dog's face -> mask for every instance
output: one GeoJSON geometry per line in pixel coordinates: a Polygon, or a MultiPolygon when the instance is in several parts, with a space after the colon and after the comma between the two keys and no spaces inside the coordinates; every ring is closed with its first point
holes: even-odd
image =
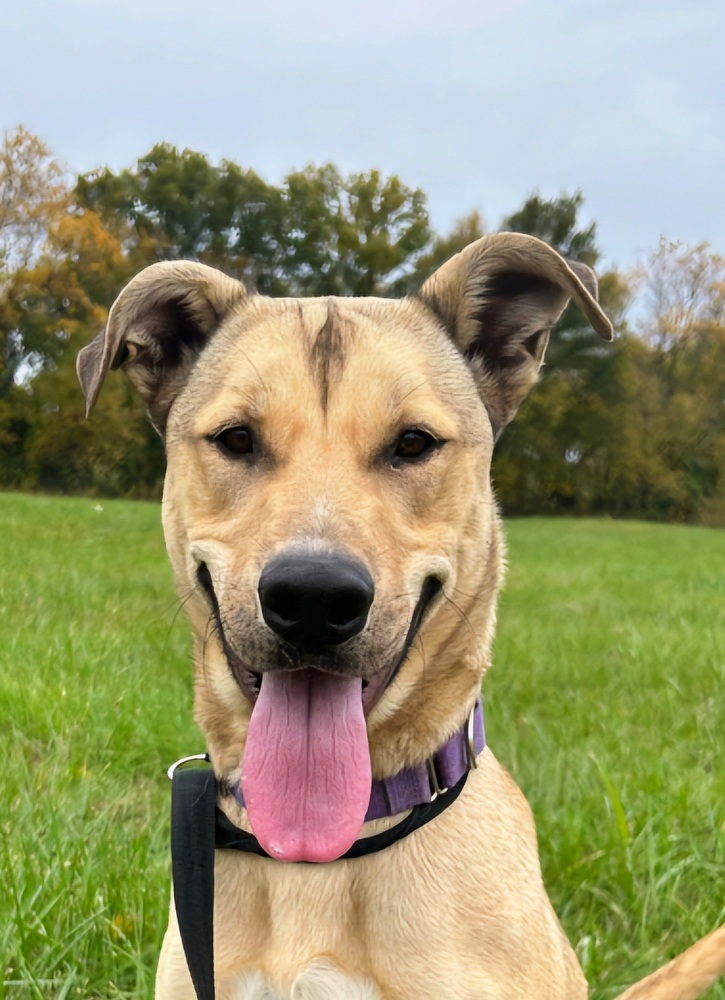
{"type": "Polygon", "coordinates": [[[573,270],[551,249],[531,238],[509,234],[480,240],[439,270],[414,299],[271,299],[255,296],[219,272],[191,263],[155,265],[138,276],[118,298],[105,332],[79,359],[79,373],[91,406],[108,367],[122,365],[143,396],[167,444],[168,468],[164,497],[164,529],[178,589],[195,631],[197,647],[197,712],[218,770],[233,787],[238,780],[250,719],[261,689],[278,711],[290,712],[301,680],[326,692],[317,696],[343,716],[351,698],[361,703],[352,714],[365,729],[375,771],[386,773],[427,754],[459,724],[477,689],[488,657],[501,561],[501,547],[489,472],[494,441],[536,379],[552,324],[573,295],[604,337],[612,331],[596,303],[594,276],[579,264],[573,270]]]}
{"type": "Polygon", "coordinates": [[[166,532],[180,590],[187,592],[202,578],[197,604],[202,628],[213,606],[231,669],[243,692],[253,700],[261,673],[307,665],[364,679],[366,708],[372,706],[403,653],[416,605],[431,614],[439,591],[455,594],[457,572],[467,544],[487,530],[480,509],[491,503],[486,478],[493,443],[491,428],[463,360],[422,306],[409,303],[344,300],[276,301],[254,299],[224,322],[191,374],[170,413],[166,430],[169,464],[165,511],[166,532]]]}

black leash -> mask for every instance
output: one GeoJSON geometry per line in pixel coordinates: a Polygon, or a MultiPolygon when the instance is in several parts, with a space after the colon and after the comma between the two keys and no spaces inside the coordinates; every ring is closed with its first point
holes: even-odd
{"type": "MultiPolygon", "coordinates": [[[[171,844],[174,900],[180,935],[197,1000],[211,1000],[215,999],[213,943],[214,883],[214,858],[216,849],[238,850],[264,857],[269,857],[254,836],[234,826],[217,806],[218,789],[213,770],[174,767],[172,773],[171,844]]],[[[415,806],[407,817],[387,831],[356,841],[340,860],[358,858],[385,849],[431,821],[455,801],[463,789],[469,774],[467,770],[456,785],[440,794],[431,802],[415,806]]]]}
{"type": "Polygon", "coordinates": [[[188,967],[198,1000],[215,1000],[213,945],[215,827],[217,792],[217,783],[212,769],[188,769],[176,768],[172,778],[171,823],[171,845],[174,900],[180,935],[188,967]]]}

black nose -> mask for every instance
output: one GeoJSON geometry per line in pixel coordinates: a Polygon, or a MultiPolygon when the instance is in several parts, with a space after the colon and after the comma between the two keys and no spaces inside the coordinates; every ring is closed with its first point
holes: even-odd
{"type": "Polygon", "coordinates": [[[374,596],[374,586],[371,576],[363,564],[346,556],[331,554],[298,553],[279,556],[270,562],[262,572],[259,583],[259,597],[264,621],[277,635],[306,652],[317,652],[345,642],[362,631],[365,626],[374,596]]]}

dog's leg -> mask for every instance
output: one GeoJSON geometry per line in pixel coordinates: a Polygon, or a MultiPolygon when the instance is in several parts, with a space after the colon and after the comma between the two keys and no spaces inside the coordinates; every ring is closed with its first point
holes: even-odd
{"type": "MultiPolygon", "coordinates": [[[[188,970],[172,901],[168,928],[165,935],[157,970],[155,989],[155,1000],[196,1000],[196,994],[188,970]]],[[[245,975],[234,976],[216,984],[216,992],[217,1000],[281,1000],[278,994],[265,981],[260,973],[253,972],[245,975]]]]}
{"type": "Polygon", "coordinates": [[[169,923],[164,939],[157,970],[155,989],[155,1000],[196,1000],[196,994],[189,974],[176,920],[172,899],[169,923]]]}

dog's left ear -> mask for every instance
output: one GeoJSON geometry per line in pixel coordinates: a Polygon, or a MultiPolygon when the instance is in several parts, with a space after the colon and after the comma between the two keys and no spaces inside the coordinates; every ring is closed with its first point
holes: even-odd
{"type": "Polygon", "coordinates": [[[122,291],[111,308],[105,329],[78,354],[76,369],[86,400],[86,416],[90,413],[109,370],[122,368],[147,405],[152,420],[159,430],[163,430],[171,403],[196,358],[227,313],[246,299],[246,292],[242,284],[211,267],[190,261],[154,263],[136,276],[122,291]]]}
{"type": "Polygon", "coordinates": [[[511,419],[537,379],[552,327],[559,318],[570,299],[574,300],[603,339],[612,340],[612,325],[597,302],[597,281],[593,271],[584,264],[568,261],[541,240],[524,234],[502,233],[484,237],[470,245],[439,268],[423,286],[417,295],[439,318],[462,353],[469,361],[482,398],[488,410],[496,437],[511,419]]]}

